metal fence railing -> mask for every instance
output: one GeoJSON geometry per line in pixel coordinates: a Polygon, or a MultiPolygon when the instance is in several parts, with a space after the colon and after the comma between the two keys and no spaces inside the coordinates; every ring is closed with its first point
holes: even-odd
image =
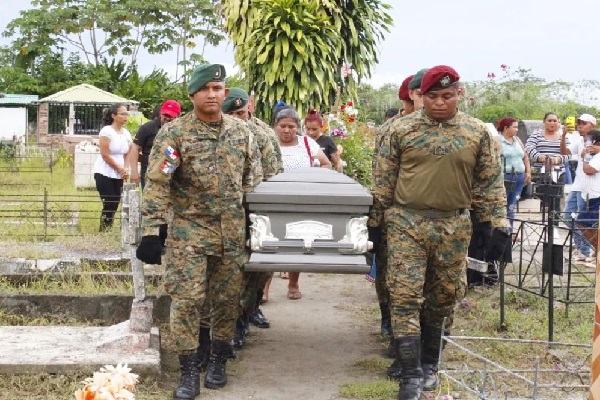
{"type": "MultiPolygon", "coordinates": [[[[75,194],[49,194],[48,189],[44,187],[39,194],[0,194],[0,238],[13,238],[21,240],[28,239],[49,239],[61,236],[74,236],[86,233],[97,233],[99,228],[102,205],[100,198],[96,193],[92,194],[79,193],[75,194]]],[[[115,215],[114,228],[119,229],[121,215],[118,211],[115,215]]]]}

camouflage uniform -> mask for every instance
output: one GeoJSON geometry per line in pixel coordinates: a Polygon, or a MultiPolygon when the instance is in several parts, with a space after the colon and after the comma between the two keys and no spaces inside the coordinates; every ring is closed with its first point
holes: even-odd
{"type": "Polygon", "coordinates": [[[242,288],[242,268],[245,256],[245,215],[242,203],[244,192],[251,190],[256,180],[262,180],[262,173],[252,134],[243,122],[224,114],[220,126],[203,122],[192,112],[166,125],[159,131],[151,151],[142,208],[144,236],[157,234],[159,225],[164,224],[169,210],[173,211],[170,235],[168,239],[164,282],[166,291],[171,295],[171,331],[175,334],[178,352],[196,351],[199,325],[205,299],[209,302],[213,339],[229,342],[233,336],[235,321],[239,313],[239,298],[242,288]]]}
{"type": "Polygon", "coordinates": [[[384,213],[389,253],[387,277],[392,311],[394,337],[419,336],[421,324],[439,327],[446,316],[449,327],[452,323],[455,304],[464,296],[462,280],[471,230],[471,221],[467,210],[472,206],[480,220],[490,220],[494,226],[507,226],[504,189],[498,156],[484,123],[459,111],[450,121],[442,122],[433,120],[422,110],[396,120],[389,127],[390,131],[379,147],[374,172],[374,208],[370,220],[370,226],[377,226],[377,217],[384,213]]]}
{"type": "MultiPolygon", "coordinates": [[[[261,155],[261,162],[264,181],[284,171],[283,168],[279,140],[272,128],[258,118],[252,116],[247,122],[254,135],[261,155]]],[[[245,289],[241,299],[242,307],[246,310],[251,310],[255,308],[257,299],[256,294],[264,288],[267,282],[272,276],[273,272],[244,272],[245,289]]]]}
{"type": "MultiPolygon", "coordinates": [[[[370,214],[371,217],[368,222],[368,225],[374,227],[381,227],[381,243],[375,254],[376,258],[376,274],[375,285],[379,303],[389,304],[389,291],[387,287],[386,277],[387,271],[387,248],[386,231],[382,211],[380,207],[372,207],[370,214]]],[[[375,141],[376,145],[372,163],[372,170],[375,171],[377,169],[378,151],[382,144],[389,136],[391,131],[391,127],[394,122],[403,117],[399,113],[386,121],[377,131],[375,141]]]]}
{"type": "Polygon", "coordinates": [[[271,127],[256,117],[252,116],[247,122],[255,136],[256,141],[261,154],[261,163],[263,171],[263,179],[265,180],[270,178],[273,176],[283,172],[283,168],[280,145],[278,137],[271,127]]]}

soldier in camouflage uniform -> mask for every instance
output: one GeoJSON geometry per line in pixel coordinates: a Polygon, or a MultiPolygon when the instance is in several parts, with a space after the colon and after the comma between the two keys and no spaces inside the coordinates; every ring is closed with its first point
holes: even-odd
{"type": "MultiPolygon", "coordinates": [[[[369,221],[369,229],[372,234],[380,238],[375,240],[381,244],[374,249],[376,260],[376,277],[375,284],[382,318],[381,321],[381,334],[385,336],[390,336],[390,344],[388,348],[388,355],[395,359],[395,348],[391,324],[391,316],[389,306],[389,293],[386,280],[387,272],[387,243],[385,226],[383,222],[383,214],[375,215],[375,208],[372,209],[373,217],[369,221]]],[[[373,170],[377,169],[376,165],[377,157],[377,151],[382,143],[389,135],[394,122],[399,119],[416,111],[419,111],[423,106],[422,98],[419,88],[423,74],[428,69],[421,69],[414,75],[408,76],[401,84],[398,95],[404,106],[402,112],[388,120],[377,131],[375,151],[373,159],[373,170]]],[[[387,368],[387,374],[390,379],[399,379],[401,374],[401,367],[397,359],[387,368]]]]}
{"type": "Polygon", "coordinates": [[[180,382],[173,395],[174,400],[192,400],[199,394],[200,386],[197,352],[197,336],[205,299],[210,306],[210,320],[213,342],[204,386],[215,388],[224,386],[226,382],[225,362],[234,355],[231,343],[239,310],[239,300],[242,289],[242,269],[245,258],[245,215],[242,203],[244,193],[251,190],[256,179],[262,179],[259,156],[253,149],[253,136],[245,124],[235,118],[222,114],[221,107],[227,92],[224,85],[225,71],[223,65],[201,65],[193,72],[188,85],[188,92],[194,105],[194,111],[163,127],[157,135],[150,156],[142,207],[143,223],[143,237],[135,255],[148,264],[160,264],[161,258],[158,231],[160,225],[166,223],[166,215],[170,208],[173,212],[170,236],[167,241],[168,246],[164,280],[165,289],[171,296],[170,325],[179,354],[180,368],[180,382]]]}
{"type": "MultiPolygon", "coordinates": [[[[397,359],[402,369],[399,400],[419,400],[423,388],[430,390],[438,386],[436,374],[444,319],[447,327],[452,326],[454,307],[463,295],[462,281],[471,231],[471,223],[468,210],[471,206],[481,220],[490,220],[495,227],[488,256],[492,260],[500,258],[509,240],[509,226],[506,216],[506,201],[498,155],[484,123],[455,109],[459,98],[458,74],[449,66],[436,66],[423,75],[420,88],[424,102],[424,109],[392,122],[389,133],[379,147],[374,173],[374,209],[371,226],[376,225],[376,218],[383,213],[388,245],[388,267],[387,276],[397,359]]],[[[375,244],[377,238],[371,235],[375,244]]]]}
{"type": "MultiPolygon", "coordinates": [[[[231,88],[229,94],[223,104],[222,111],[246,122],[253,133],[261,155],[261,162],[264,181],[284,171],[281,159],[281,152],[278,139],[274,131],[255,117],[251,118],[248,107],[249,99],[248,95],[242,88],[231,88]]],[[[240,348],[244,345],[249,323],[251,323],[260,328],[270,328],[270,322],[264,315],[258,306],[263,295],[263,287],[273,273],[266,272],[244,272],[244,291],[241,298],[242,312],[236,323],[236,330],[233,341],[234,348],[240,348]]]]}

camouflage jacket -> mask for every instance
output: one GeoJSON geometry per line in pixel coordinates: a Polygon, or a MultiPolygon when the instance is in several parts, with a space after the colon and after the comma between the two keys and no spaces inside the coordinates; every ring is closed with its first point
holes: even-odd
{"type": "Polygon", "coordinates": [[[428,117],[423,110],[398,119],[387,126],[389,133],[385,134],[378,148],[373,173],[373,187],[374,205],[369,224],[378,227],[376,218],[389,208],[395,206],[419,209],[449,210],[472,207],[479,221],[491,221],[495,227],[505,227],[509,225],[506,219],[506,198],[498,153],[485,125],[479,120],[459,111],[451,120],[441,123],[428,117]]]}
{"type": "MultiPolygon", "coordinates": [[[[372,162],[372,171],[375,171],[377,168],[378,152],[381,147],[382,143],[386,140],[390,133],[393,122],[403,117],[399,113],[387,120],[376,130],[375,147],[372,162]]],[[[382,226],[383,220],[383,210],[381,206],[377,204],[377,199],[373,196],[374,204],[370,211],[370,217],[368,221],[368,226],[376,227],[377,226],[382,226]]]]}
{"type": "Polygon", "coordinates": [[[254,134],[261,156],[261,162],[263,173],[263,179],[266,180],[279,173],[283,172],[283,167],[281,154],[281,150],[279,146],[279,139],[273,130],[266,123],[253,116],[248,121],[248,125],[254,134]]]}
{"type": "Polygon", "coordinates": [[[244,250],[245,230],[245,217],[242,203],[244,194],[263,178],[256,144],[253,135],[245,124],[238,119],[224,114],[220,128],[212,127],[201,121],[192,112],[164,126],[157,135],[151,151],[142,204],[143,235],[157,235],[159,225],[167,223],[168,212],[172,209],[173,219],[169,227],[168,245],[178,248],[184,248],[204,254],[220,255],[244,250]]]}

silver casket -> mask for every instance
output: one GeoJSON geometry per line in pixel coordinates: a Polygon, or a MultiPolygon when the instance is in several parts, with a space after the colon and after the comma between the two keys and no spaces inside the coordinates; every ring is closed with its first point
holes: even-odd
{"type": "Polygon", "coordinates": [[[372,243],[368,241],[367,222],[367,215],[373,200],[368,190],[348,176],[323,168],[306,168],[279,174],[261,183],[245,197],[250,219],[250,232],[248,246],[251,250],[250,260],[245,265],[246,271],[282,271],[337,273],[367,273],[371,270],[366,260],[365,253],[372,248],[372,243]]]}

